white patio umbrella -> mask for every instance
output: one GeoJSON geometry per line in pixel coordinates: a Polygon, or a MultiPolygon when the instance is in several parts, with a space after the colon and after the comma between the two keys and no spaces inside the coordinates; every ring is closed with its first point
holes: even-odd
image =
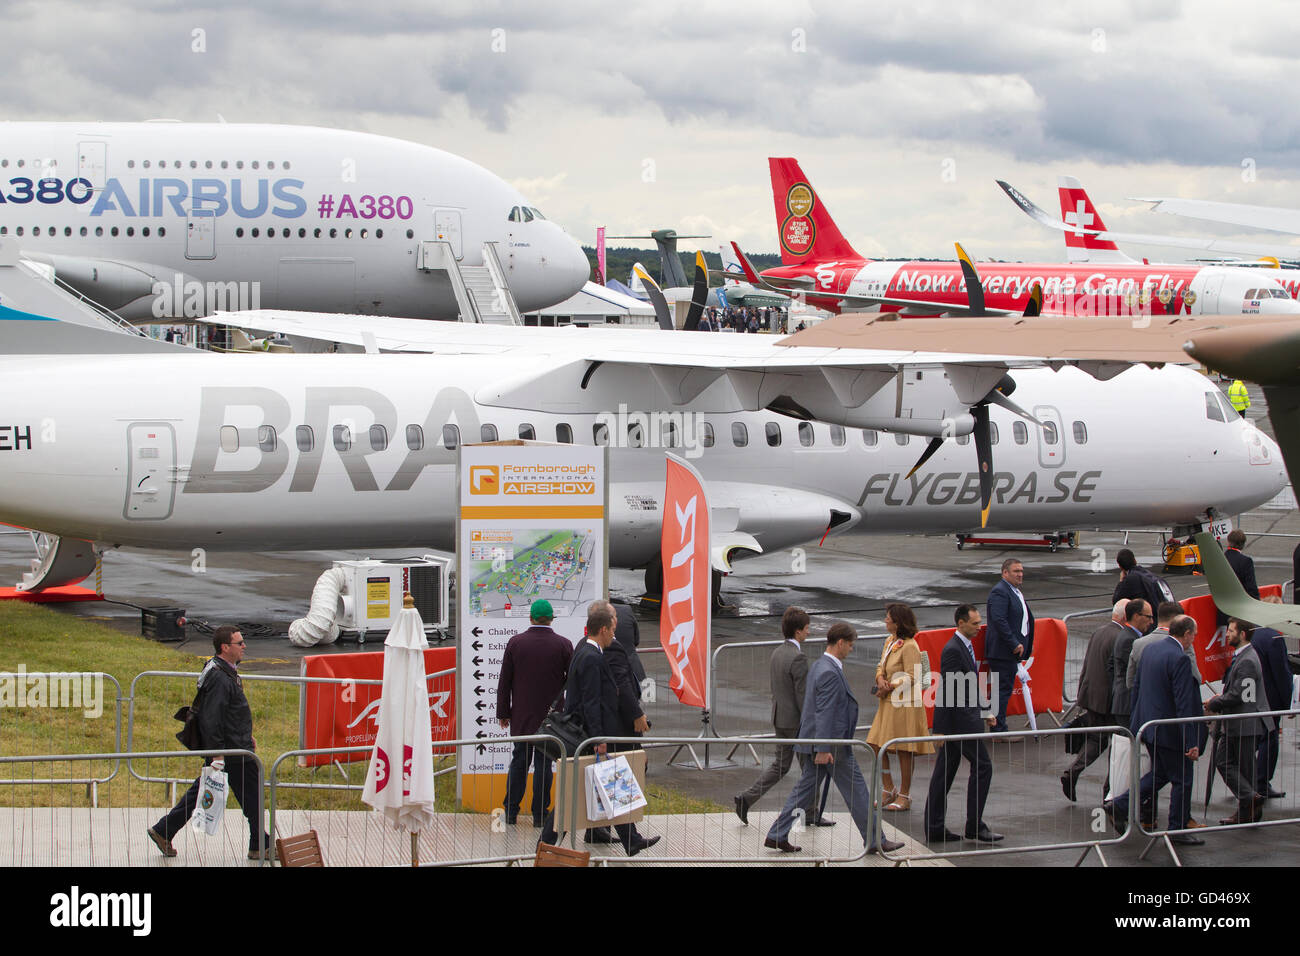
{"type": "Polygon", "coordinates": [[[386,639],[382,691],[377,720],[378,726],[362,800],[383,814],[393,828],[412,833],[412,865],[417,863],[417,834],[434,820],[434,784],[428,692],[423,652],[428,646],[421,619],[411,596],[406,594],[404,608],[386,639]]]}

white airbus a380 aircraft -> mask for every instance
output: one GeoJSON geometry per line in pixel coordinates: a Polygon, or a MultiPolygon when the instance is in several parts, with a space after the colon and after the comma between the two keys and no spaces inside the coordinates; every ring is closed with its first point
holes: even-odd
{"type": "MultiPolygon", "coordinates": [[[[455,449],[459,443],[512,438],[611,445],[610,560],[619,567],[653,566],[659,549],[665,447],[691,457],[710,487],[716,566],[732,552],[782,549],[856,526],[884,532],[962,532],[980,529],[1017,530],[1164,525],[1195,529],[1215,514],[1236,514],[1271,498],[1287,483],[1275,444],[1236,414],[1216,387],[1190,368],[1133,366],[1104,382],[1073,366],[1054,371],[1035,360],[998,355],[779,345],[768,337],[503,328],[427,322],[426,354],[279,355],[111,354],[114,333],[99,333],[0,308],[0,521],[111,547],[237,550],[453,547],[455,449]],[[910,473],[927,438],[950,436],[916,474],[910,473]],[[87,402],[86,381],[95,381],[97,400],[87,402]]],[[[1117,368],[1082,364],[1105,378],[1117,368]]]]}
{"type": "Polygon", "coordinates": [[[576,294],[588,278],[589,265],[580,247],[515,189],[475,163],[431,147],[377,135],[311,127],[229,124],[0,122],[0,239],[16,242],[24,258],[51,266],[59,279],[132,322],[150,322],[226,309],[281,308],[418,318],[455,318],[460,310],[446,271],[427,267],[421,243],[445,241],[460,266],[484,267],[484,243],[492,243],[506,282],[521,312],[549,306],[576,294]]]}

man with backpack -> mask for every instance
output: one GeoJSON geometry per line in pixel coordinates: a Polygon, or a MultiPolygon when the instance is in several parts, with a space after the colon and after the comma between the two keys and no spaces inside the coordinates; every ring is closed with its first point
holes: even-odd
{"type": "MultiPolygon", "coordinates": [[[[1172,592],[1165,580],[1138,564],[1132,551],[1127,547],[1118,552],[1116,562],[1121,571],[1121,577],[1113,592],[1112,604],[1123,600],[1146,600],[1152,609],[1158,608],[1161,603],[1175,601],[1172,592]]],[[[1145,633],[1149,633],[1155,624],[1150,621],[1145,633]]]]}

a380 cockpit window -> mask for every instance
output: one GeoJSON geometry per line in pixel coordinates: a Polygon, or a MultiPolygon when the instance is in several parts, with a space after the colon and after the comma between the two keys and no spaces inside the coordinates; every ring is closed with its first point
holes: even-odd
{"type": "Polygon", "coordinates": [[[509,221],[516,222],[522,221],[522,212],[521,207],[516,206],[511,209],[508,218],[509,221]]]}
{"type": "Polygon", "coordinates": [[[1217,400],[1216,393],[1212,391],[1205,392],[1206,414],[1207,420],[1224,422],[1226,419],[1222,410],[1217,400]]]}

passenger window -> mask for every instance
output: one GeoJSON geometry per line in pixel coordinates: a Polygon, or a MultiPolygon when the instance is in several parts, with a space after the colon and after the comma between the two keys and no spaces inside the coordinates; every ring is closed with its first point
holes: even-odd
{"type": "Polygon", "coordinates": [[[593,425],[593,443],[597,446],[603,447],[609,445],[609,430],[606,423],[600,422],[593,425]]]}
{"type": "Polygon", "coordinates": [[[678,428],[675,422],[669,420],[662,423],[662,435],[663,447],[670,448],[675,448],[679,447],[678,432],[678,428]]]}
{"type": "Polygon", "coordinates": [[[556,440],[558,443],[573,444],[573,436],[572,427],[566,423],[560,423],[556,425],[556,440]]]}
{"type": "Polygon", "coordinates": [[[1208,420],[1224,422],[1225,419],[1213,392],[1205,392],[1206,412],[1206,416],[1208,420]]]}
{"type": "Polygon", "coordinates": [[[712,424],[708,422],[702,422],[700,426],[700,446],[707,449],[715,446],[715,433],[712,424]]]}
{"type": "Polygon", "coordinates": [[[494,442],[498,440],[498,432],[496,426],[492,424],[483,424],[480,429],[481,439],[482,442],[494,442]]]}
{"type": "Polygon", "coordinates": [[[277,435],[274,427],[269,425],[263,425],[258,427],[258,446],[261,451],[266,452],[271,452],[275,451],[277,444],[277,435]]]}
{"type": "Polygon", "coordinates": [[[341,452],[345,452],[350,450],[352,443],[352,437],[350,428],[346,425],[342,424],[338,424],[333,427],[332,435],[334,447],[341,452]]]}
{"type": "Polygon", "coordinates": [[[442,438],[444,447],[449,450],[453,450],[459,447],[460,441],[460,435],[458,426],[454,424],[447,424],[442,427],[442,438]]]}
{"type": "Polygon", "coordinates": [[[958,445],[965,446],[969,444],[971,437],[968,433],[962,435],[956,436],[956,441],[958,445]]]}
{"type": "Polygon", "coordinates": [[[388,446],[388,439],[386,427],[378,423],[369,427],[369,438],[372,451],[384,451],[388,446]]]}
{"type": "Polygon", "coordinates": [[[1027,444],[1028,440],[1027,425],[1022,421],[1017,420],[1013,424],[1013,438],[1015,443],[1019,445],[1027,444]]]}
{"type": "Polygon", "coordinates": [[[833,447],[843,447],[846,443],[846,432],[842,425],[830,425],[830,436],[833,447]]]}
{"type": "Polygon", "coordinates": [[[863,429],[862,432],[863,443],[865,447],[877,447],[879,440],[879,435],[878,431],[871,429],[863,429]]]}
{"type": "Polygon", "coordinates": [[[1086,426],[1084,422],[1080,420],[1075,420],[1072,425],[1073,437],[1076,444],[1081,445],[1086,444],[1088,439],[1086,426]]]}
{"type": "Polygon", "coordinates": [[[742,422],[734,422],[731,429],[733,445],[738,448],[747,447],[748,441],[747,426],[742,422]]]}
{"type": "Polygon", "coordinates": [[[813,427],[811,423],[805,421],[798,424],[798,435],[801,447],[813,447],[815,438],[813,427]]]}
{"type": "Polygon", "coordinates": [[[766,441],[769,447],[780,447],[782,439],[780,425],[775,422],[769,422],[765,424],[765,431],[766,441]]]}
{"type": "Polygon", "coordinates": [[[895,433],[894,436],[896,443],[900,446],[905,446],[909,444],[910,440],[910,435],[906,433],[895,433]]]}
{"type": "Polygon", "coordinates": [[[314,448],[314,436],[313,429],[307,425],[299,425],[295,430],[295,438],[298,451],[304,453],[311,452],[314,448]]]}
{"type": "Polygon", "coordinates": [[[991,445],[998,444],[1000,440],[1000,436],[998,427],[996,423],[990,422],[989,427],[990,443],[991,445]]]}
{"type": "Polygon", "coordinates": [[[239,447],[239,439],[237,427],[232,425],[223,425],[220,430],[220,447],[223,452],[229,453],[233,453],[237,451],[239,447]]]}
{"type": "Polygon", "coordinates": [[[639,448],[643,447],[644,441],[644,433],[641,424],[637,422],[629,424],[627,431],[627,446],[633,448],[639,448]]]}
{"type": "Polygon", "coordinates": [[[533,425],[526,423],[521,423],[518,427],[518,437],[523,440],[535,440],[536,434],[533,425]]]}
{"type": "Polygon", "coordinates": [[[1058,444],[1058,431],[1054,422],[1047,421],[1043,423],[1043,432],[1045,444],[1052,446],[1058,444]]]}
{"type": "Polygon", "coordinates": [[[406,440],[406,444],[409,450],[416,451],[422,450],[424,446],[424,437],[422,427],[418,425],[408,425],[405,430],[406,440]]]}

